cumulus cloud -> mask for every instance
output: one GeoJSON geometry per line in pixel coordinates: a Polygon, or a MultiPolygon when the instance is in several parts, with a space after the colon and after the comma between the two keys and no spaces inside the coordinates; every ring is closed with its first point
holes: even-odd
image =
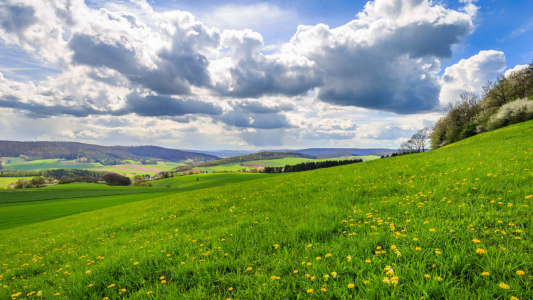
{"type": "Polygon", "coordinates": [[[503,52],[499,51],[490,50],[488,51],[481,51],[477,54],[467,59],[462,59],[457,63],[445,69],[444,73],[441,80],[441,89],[439,97],[440,104],[444,106],[449,103],[457,102],[462,92],[479,93],[484,85],[490,80],[494,80],[505,68],[505,56],[503,52]]]}
{"type": "Polygon", "coordinates": [[[266,105],[257,101],[244,101],[240,102],[234,101],[232,104],[232,110],[226,112],[220,119],[223,122],[228,125],[238,127],[245,128],[268,129],[288,128],[293,127],[283,112],[292,110],[293,106],[289,104],[282,104],[266,105]]]}
{"type": "Polygon", "coordinates": [[[512,68],[505,71],[504,76],[507,78],[511,76],[512,76],[513,73],[521,71],[529,67],[529,65],[516,65],[516,66],[512,68]]]}
{"type": "Polygon", "coordinates": [[[439,84],[436,75],[440,69],[440,59],[450,57],[452,46],[459,43],[473,28],[471,16],[465,13],[448,9],[425,0],[407,1],[391,1],[378,0],[367,3],[364,10],[358,14],[354,20],[340,27],[332,28],[324,24],[313,26],[300,26],[286,49],[306,57],[315,63],[316,67],[324,71],[324,84],[318,87],[318,99],[338,105],[362,107],[400,113],[410,113],[432,110],[438,103],[439,84]]]}

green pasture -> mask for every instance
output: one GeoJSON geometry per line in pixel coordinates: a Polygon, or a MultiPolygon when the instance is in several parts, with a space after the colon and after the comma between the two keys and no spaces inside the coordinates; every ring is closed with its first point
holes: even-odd
{"type": "MultiPolygon", "coordinates": [[[[389,299],[516,299],[529,299],[533,293],[533,247],[532,238],[533,172],[533,120],[475,136],[434,151],[317,170],[265,177],[213,187],[180,192],[180,180],[194,185],[195,176],[160,181],[162,185],[176,184],[177,191],[155,193],[94,197],[96,203],[134,200],[128,203],[0,230],[0,299],[19,299],[35,297],[62,299],[389,299]]],[[[5,204],[0,210],[13,209],[5,216],[16,215],[22,220],[69,211],[70,206],[59,206],[78,199],[38,201],[31,204],[15,203],[5,204]]]]}

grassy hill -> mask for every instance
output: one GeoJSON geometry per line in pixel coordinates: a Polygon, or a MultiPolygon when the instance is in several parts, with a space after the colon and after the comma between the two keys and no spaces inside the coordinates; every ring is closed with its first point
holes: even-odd
{"type": "Polygon", "coordinates": [[[533,248],[531,237],[533,190],[533,121],[481,134],[431,152],[377,160],[364,163],[238,182],[222,186],[163,196],[0,231],[0,299],[25,298],[39,294],[47,298],[105,298],[182,299],[333,298],[486,299],[530,298],[532,294],[533,248]]]}
{"type": "Polygon", "coordinates": [[[184,151],[153,146],[104,146],[73,142],[54,142],[42,141],[34,142],[0,141],[0,157],[13,157],[24,156],[31,160],[42,159],[77,159],[81,157],[85,157],[93,162],[99,162],[109,164],[126,160],[139,160],[147,158],[156,159],[161,159],[171,161],[179,161],[192,160],[198,162],[202,162],[219,159],[212,155],[200,153],[184,151]]]}

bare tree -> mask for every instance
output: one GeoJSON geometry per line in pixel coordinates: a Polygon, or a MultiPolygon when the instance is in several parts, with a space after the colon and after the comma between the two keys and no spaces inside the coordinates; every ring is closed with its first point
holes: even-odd
{"type": "Polygon", "coordinates": [[[429,147],[431,131],[427,127],[419,130],[407,141],[401,144],[399,151],[402,154],[414,153],[426,151],[429,147]]]}

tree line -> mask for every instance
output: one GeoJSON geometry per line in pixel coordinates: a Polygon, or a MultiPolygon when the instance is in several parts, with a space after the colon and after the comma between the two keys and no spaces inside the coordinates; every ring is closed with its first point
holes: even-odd
{"type": "Polygon", "coordinates": [[[294,165],[286,165],[282,167],[265,167],[262,171],[262,173],[277,173],[298,172],[312,170],[321,168],[325,168],[338,166],[356,163],[363,162],[363,159],[349,159],[345,160],[332,160],[313,162],[307,162],[301,163],[294,165]]]}
{"type": "Polygon", "coordinates": [[[481,96],[471,93],[464,92],[456,102],[451,104],[447,108],[447,114],[437,121],[431,134],[431,148],[435,149],[458,141],[480,133],[533,119],[533,61],[529,66],[522,70],[513,72],[507,76],[500,76],[495,82],[489,82],[485,85],[481,96]]]}

